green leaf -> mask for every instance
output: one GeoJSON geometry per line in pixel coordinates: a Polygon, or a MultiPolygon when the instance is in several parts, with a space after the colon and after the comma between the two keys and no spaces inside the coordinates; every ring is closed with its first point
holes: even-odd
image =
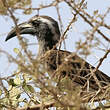
{"type": "Polygon", "coordinates": [[[32,9],[28,9],[23,12],[25,14],[31,14],[32,13],[32,9]]]}
{"type": "Polygon", "coordinates": [[[16,76],[15,80],[14,78],[14,82],[16,85],[20,85],[22,82],[19,76],[16,76]]]}
{"type": "Polygon", "coordinates": [[[18,94],[16,98],[17,99],[19,99],[21,95],[22,94],[18,94]]]}
{"type": "Polygon", "coordinates": [[[93,14],[96,15],[98,14],[98,10],[95,10],[93,14]]]}
{"type": "Polygon", "coordinates": [[[2,90],[0,88],[0,97],[2,94],[2,90]]]}
{"type": "Polygon", "coordinates": [[[17,54],[21,53],[19,52],[21,51],[17,48],[14,48],[13,51],[17,54]]]}
{"type": "Polygon", "coordinates": [[[23,87],[25,91],[33,93],[35,92],[34,88],[30,85],[26,85],[23,87]]]}
{"type": "Polygon", "coordinates": [[[8,81],[9,85],[16,86],[17,86],[15,82],[14,83],[14,79],[11,79],[8,81]]]}

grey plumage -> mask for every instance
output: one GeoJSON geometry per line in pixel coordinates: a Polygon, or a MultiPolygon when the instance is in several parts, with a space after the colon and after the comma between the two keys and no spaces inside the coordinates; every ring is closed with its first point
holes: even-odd
{"type": "MultiPolygon", "coordinates": [[[[40,60],[41,60],[41,63],[45,65],[45,67],[46,71],[50,73],[54,73],[57,71],[59,71],[63,76],[67,76],[74,82],[79,84],[79,85],[87,87],[87,81],[89,81],[89,85],[92,89],[96,90],[100,89],[99,88],[91,73],[93,69],[95,68],[82,59],[74,53],[68,52],[69,51],[57,50],[56,48],[52,49],[59,41],[60,39],[60,33],[58,25],[56,21],[50,17],[46,16],[34,16],[28,21],[19,25],[18,24],[19,31],[20,29],[20,34],[31,34],[37,36],[38,41],[39,45],[39,50],[38,54],[39,56],[44,55],[40,60]],[[59,70],[60,67],[60,72],[59,70]],[[57,58],[57,62],[56,60],[57,58]]],[[[102,87],[107,86],[110,82],[110,77],[105,74],[99,70],[98,70],[93,74],[95,74],[100,83],[100,84],[102,87]]],[[[6,39],[6,41],[15,36],[16,36],[16,28],[14,28],[8,35],[6,39]]]]}

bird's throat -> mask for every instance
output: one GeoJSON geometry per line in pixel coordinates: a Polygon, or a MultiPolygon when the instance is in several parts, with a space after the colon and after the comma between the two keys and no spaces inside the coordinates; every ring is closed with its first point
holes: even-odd
{"type": "Polygon", "coordinates": [[[47,42],[41,41],[39,41],[38,44],[39,44],[38,55],[39,57],[45,54],[47,51],[52,49],[54,45],[52,45],[50,46],[47,42]]]}

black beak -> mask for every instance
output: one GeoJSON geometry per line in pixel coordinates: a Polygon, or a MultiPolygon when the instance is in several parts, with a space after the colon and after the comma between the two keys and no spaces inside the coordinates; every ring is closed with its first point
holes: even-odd
{"type": "MultiPolygon", "coordinates": [[[[34,27],[33,28],[32,24],[28,23],[24,22],[26,23],[19,24],[18,27],[21,35],[22,34],[30,34],[35,35],[36,31],[34,27]]],[[[16,36],[17,35],[16,32],[16,28],[13,28],[9,33],[7,36],[5,41],[6,41],[16,36]]]]}

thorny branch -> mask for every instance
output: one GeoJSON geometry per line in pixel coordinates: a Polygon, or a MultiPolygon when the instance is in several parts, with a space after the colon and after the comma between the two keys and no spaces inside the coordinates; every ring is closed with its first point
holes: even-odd
{"type": "MultiPolygon", "coordinates": [[[[54,0],[53,2],[47,5],[42,5],[38,8],[34,8],[30,7],[31,8],[19,7],[16,6],[12,8],[14,9],[30,10],[28,9],[35,10],[39,10],[51,7],[56,7],[57,12],[60,23],[61,31],[63,28],[63,24],[62,22],[60,13],[58,5],[63,2],[67,3],[69,7],[71,7],[74,12],[75,10],[75,13],[72,20],[71,21],[63,33],[61,39],[57,45],[54,48],[59,45],[59,50],[61,46],[61,43],[66,37],[67,32],[69,31],[71,26],[77,19],[77,15],[81,15],[79,16],[84,19],[84,21],[90,25],[93,28],[96,28],[96,30],[95,29],[94,33],[97,32],[106,40],[109,42],[110,42],[110,39],[101,32],[98,28],[101,26],[103,26],[107,28],[108,29],[110,29],[110,26],[104,23],[104,19],[109,12],[110,10],[109,8],[106,13],[104,15],[101,22],[95,19],[91,16],[85,11],[82,8],[82,6],[85,1],[86,0],[82,0],[78,6],[74,7],[73,3],[72,2],[74,1],[62,0],[54,0]],[[91,21],[93,20],[96,24],[95,26],[91,21]],[[97,29],[96,27],[98,23],[98,25],[97,29]]],[[[49,101],[39,104],[34,105],[36,106],[30,106],[27,108],[18,108],[15,110],[40,110],[41,108],[45,109],[44,108],[54,107],[57,101],[58,102],[64,107],[65,106],[71,105],[71,101],[70,104],[65,103],[57,96],[60,95],[61,95],[59,91],[55,91],[51,88],[49,88],[45,86],[47,83],[46,81],[43,82],[39,79],[37,79],[40,86],[44,86],[40,88],[44,88],[54,97],[55,101],[51,102],[47,102],[49,101]]],[[[32,57],[31,56],[28,52],[25,45],[27,45],[23,41],[19,33],[19,29],[18,29],[16,17],[13,15],[13,11],[11,9],[8,5],[6,1],[7,0],[2,0],[2,1],[4,5],[7,9],[9,13],[10,17],[11,17],[16,27],[16,31],[20,44],[22,47],[25,53],[29,59],[31,64],[34,66],[32,57]]],[[[8,53],[2,50],[0,50],[0,53],[5,53],[8,57],[10,59],[21,67],[24,68],[23,70],[19,72],[14,74],[11,76],[4,78],[0,78],[0,80],[4,80],[9,79],[11,77],[15,76],[17,74],[24,72],[28,73],[32,75],[34,74],[34,72],[29,70],[23,62],[19,62],[18,60],[14,58],[8,53]]],[[[99,63],[94,71],[92,71],[92,74],[94,78],[100,89],[102,89],[100,84],[98,80],[94,74],[99,68],[102,64],[104,60],[107,56],[109,54],[110,50],[107,50],[104,56],[100,59],[99,63]]],[[[90,98],[96,95],[96,92],[93,93],[93,95],[91,91],[90,95],[89,97],[89,93],[87,93],[88,97],[86,98],[90,98]]],[[[2,82],[0,81],[0,86],[5,87],[4,86],[2,82]]],[[[110,108],[110,106],[104,106],[104,108],[110,108]]],[[[7,93],[7,89],[6,91],[5,88],[4,89],[5,93],[7,93]]],[[[6,108],[11,108],[12,110],[12,107],[10,107],[6,106],[6,108]]],[[[100,107],[95,108],[97,109],[92,109],[95,110],[96,110],[100,108],[100,107]]],[[[85,96],[82,100],[86,99],[85,96]]],[[[44,79],[44,75],[41,73],[43,77],[44,79]]],[[[11,100],[10,102],[10,106],[11,106],[11,100]]],[[[69,56],[70,58],[73,54],[70,56],[69,56]]],[[[64,63],[65,65],[65,62],[64,63]]]]}
{"type": "MultiPolygon", "coordinates": [[[[92,22],[88,20],[87,17],[86,17],[77,10],[77,8],[76,8],[73,6],[72,6],[71,2],[69,2],[66,0],[64,1],[76,12],[83,18],[85,22],[87,22],[90,26],[94,28],[95,26],[91,23],[92,22]]],[[[110,39],[103,34],[99,29],[95,30],[106,40],[109,42],[110,42],[110,39]]]]}

